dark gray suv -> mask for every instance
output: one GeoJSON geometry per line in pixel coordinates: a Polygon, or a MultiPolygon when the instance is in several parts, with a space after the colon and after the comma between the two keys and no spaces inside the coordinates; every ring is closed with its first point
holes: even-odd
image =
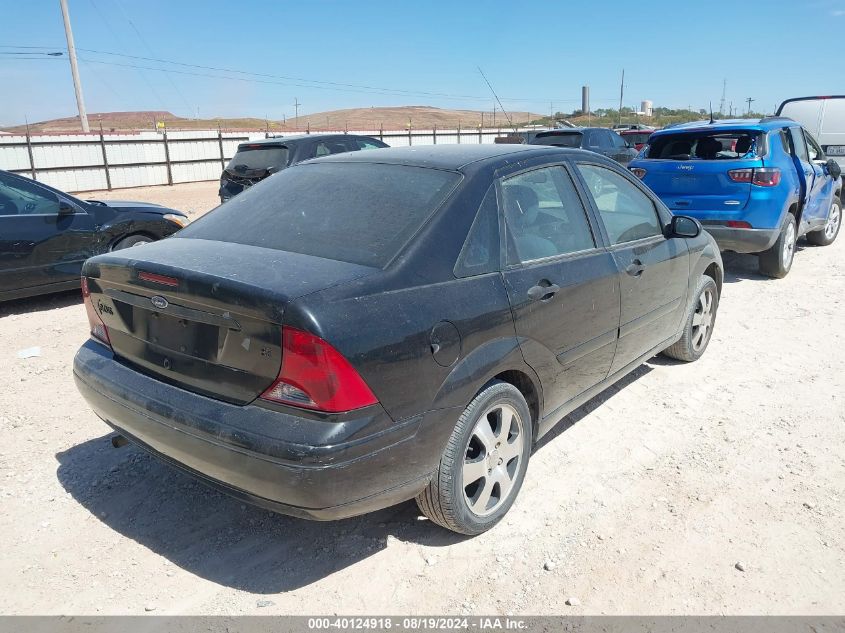
{"type": "Polygon", "coordinates": [[[272,174],[297,163],[312,158],[347,152],[389,147],[384,142],[372,137],[347,134],[301,134],[297,135],[274,137],[240,144],[236,153],[224,170],[221,176],[219,195],[222,203],[272,174]]]}
{"type": "Polygon", "coordinates": [[[602,154],[626,166],[639,153],[617,133],[611,129],[596,127],[588,128],[572,128],[548,130],[536,133],[527,143],[534,145],[546,145],[570,148],[580,148],[602,154]]]}

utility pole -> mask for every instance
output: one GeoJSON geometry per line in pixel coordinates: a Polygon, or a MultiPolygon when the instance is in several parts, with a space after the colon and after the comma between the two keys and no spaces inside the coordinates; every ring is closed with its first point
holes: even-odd
{"type": "Polygon", "coordinates": [[[67,42],[68,51],[75,93],[82,130],[85,133],[90,132],[89,124],[86,111],[78,69],[75,45],[72,32],[67,4],[67,0],[59,0],[63,16],[64,25],[67,42]]]}
{"type": "Polygon", "coordinates": [[[618,124],[621,125],[622,119],[622,106],[624,94],[624,82],[625,72],[623,67],[622,76],[620,88],[620,98],[618,116],[618,124]]]}
{"type": "Polygon", "coordinates": [[[294,102],[295,108],[295,118],[297,126],[298,127],[299,126],[298,115],[298,109],[301,104],[298,102],[298,98],[295,98],[295,104],[294,102]]]}
{"type": "Polygon", "coordinates": [[[748,105],[748,109],[747,112],[749,116],[751,113],[751,103],[756,100],[754,99],[753,99],[750,97],[746,99],[746,101],[748,105]]]}
{"type": "Polygon", "coordinates": [[[724,110],[726,95],[726,79],[723,79],[723,88],[720,105],[720,115],[724,115],[724,110]]]}
{"type": "Polygon", "coordinates": [[[493,123],[492,127],[495,128],[496,128],[496,104],[494,101],[493,108],[493,123]]]}

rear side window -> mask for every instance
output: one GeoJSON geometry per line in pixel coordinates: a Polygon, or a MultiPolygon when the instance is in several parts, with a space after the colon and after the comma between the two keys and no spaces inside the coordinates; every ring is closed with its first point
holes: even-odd
{"type": "Polygon", "coordinates": [[[498,217],[498,211],[495,186],[491,186],[486,194],[467,237],[455,268],[456,277],[467,277],[496,271],[500,270],[500,245],[498,217]]]}
{"type": "Polygon", "coordinates": [[[317,143],[315,151],[315,157],[319,157],[334,154],[342,153],[350,151],[359,151],[359,146],[354,141],[336,140],[326,140],[317,143]]]}
{"type": "Polygon", "coordinates": [[[461,176],[455,172],[400,165],[340,162],[298,165],[267,178],[195,222],[178,234],[183,237],[237,243],[316,256],[369,266],[384,267],[422,226],[459,183],[461,176]]]}
{"type": "Polygon", "coordinates": [[[793,154],[802,161],[807,162],[809,161],[809,157],[806,142],[801,128],[797,127],[788,128],[790,136],[793,154]]]}
{"type": "Polygon", "coordinates": [[[382,146],[370,140],[362,139],[356,139],[355,141],[360,150],[365,150],[381,148],[382,146]]]}
{"type": "Polygon", "coordinates": [[[501,186],[501,200],[507,229],[508,263],[521,263],[595,248],[595,243],[583,205],[567,172],[559,165],[526,172],[504,180],[501,186]]]}
{"type": "Polygon", "coordinates": [[[655,136],[650,137],[647,158],[670,160],[732,160],[749,157],[761,156],[765,154],[764,135],[752,129],[726,132],[688,132],[655,136]]]}

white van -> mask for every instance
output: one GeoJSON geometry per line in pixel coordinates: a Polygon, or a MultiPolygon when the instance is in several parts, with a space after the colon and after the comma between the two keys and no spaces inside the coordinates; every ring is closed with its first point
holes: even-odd
{"type": "Polygon", "coordinates": [[[845,171],[845,95],[791,98],[784,101],[777,110],[777,115],[788,117],[798,122],[811,133],[821,146],[827,157],[835,159],[845,171]]]}

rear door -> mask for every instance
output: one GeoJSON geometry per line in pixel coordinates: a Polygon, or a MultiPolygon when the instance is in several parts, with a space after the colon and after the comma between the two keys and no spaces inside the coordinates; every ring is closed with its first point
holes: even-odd
{"type": "Polygon", "coordinates": [[[96,228],[94,219],[80,206],[61,198],[58,194],[34,181],[0,171],[0,293],[79,280],[82,262],[93,254],[96,228]],[[65,203],[65,210],[60,212],[61,202],[65,203]]]}
{"type": "Polygon", "coordinates": [[[577,166],[593,202],[597,214],[601,219],[606,238],[616,263],[621,291],[621,311],[619,339],[611,373],[621,369],[655,347],[669,340],[679,329],[686,302],[689,276],[689,255],[685,240],[667,239],[664,235],[664,225],[668,219],[661,216],[654,201],[631,178],[603,165],[579,161],[577,166]]]}
{"type": "Polygon", "coordinates": [[[807,205],[802,215],[802,225],[809,229],[825,224],[831,204],[834,191],[834,180],[825,170],[826,157],[820,146],[807,131],[803,130],[807,145],[809,162],[813,170],[813,180],[808,197],[807,205]]]}
{"type": "Polygon", "coordinates": [[[798,126],[787,127],[788,136],[790,143],[790,151],[797,170],[802,189],[801,193],[803,209],[801,227],[798,227],[800,234],[806,223],[808,217],[812,217],[811,204],[813,190],[816,183],[816,177],[815,167],[810,160],[809,151],[803,129],[798,126]]]}
{"type": "Polygon", "coordinates": [[[556,165],[524,171],[499,181],[499,203],[503,213],[508,264],[503,274],[524,358],[537,372],[543,384],[546,409],[554,410],[605,378],[613,358],[619,321],[620,300],[615,260],[596,237],[597,224],[592,223],[567,167],[556,165]]]}

